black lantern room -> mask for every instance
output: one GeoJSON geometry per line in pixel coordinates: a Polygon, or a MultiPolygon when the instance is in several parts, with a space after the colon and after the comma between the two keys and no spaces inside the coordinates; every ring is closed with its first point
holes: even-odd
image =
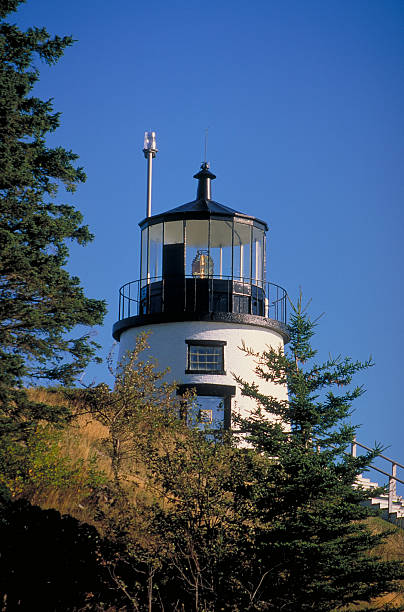
{"type": "Polygon", "coordinates": [[[224,206],[211,200],[211,180],[217,178],[208,170],[208,164],[204,163],[194,178],[198,179],[197,199],[165,213],[147,218],[140,223],[142,232],[141,251],[140,315],[183,309],[189,311],[232,312],[265,316],[265,232],[267,228],[265,223],[224,206]]]}
{"type": "Polygon", "coordinates": [[[204,162],[200,171],[193,176],[198,180],[197,195],[195,200],[163,213],[147,217],[139,224],[141,229],[141,253],[140,280],[128,283],[120,289],[120,300],[119,321],[114,329],[114,336],[118,338],[124,319],[136,317],[140,320],[155,319],[161,315],[172,320],[174,315],[197,319],[209,313],[222,313],[272,318],[284,324],[286,315],[286,293],[281,287],[266,282],[266,238],[267,224],[257,218],[238,212],[211,199],[211,181],[217,177],[210,172],[208,163],[204,162]]]}

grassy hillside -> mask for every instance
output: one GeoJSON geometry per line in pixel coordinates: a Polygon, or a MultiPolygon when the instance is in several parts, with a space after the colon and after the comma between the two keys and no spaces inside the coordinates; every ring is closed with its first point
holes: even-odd
{"type": "MultiPolygon", "coordinates": [[[[103,447],[103,441],[107,435],[107,429],[88,414],[80,400],[68,400],[64,394],[40,389],[30,391],[31,398],[39,402],[69,405],[74,416],[68,426],[61,430],[47,430],[42,444],[33,451],[45,456],[45,460],[34,459],[31,467],[32,481],[16,488],[15,496],[28,498],[30,502],[37,504],[45,509],[55,509],[64,514],[68,514],[81,521],[99,526],[94,517],[94,506],[88,503],[94,483],[101,484],[112,477],[110,458],[103,447]],[[75,475],[70,482],[53,484],[40,473],[45,470],[56,473],[66,471],[75,475]]],[[[373,533],[379,533],[390,528],[392,533],[388,537],[373,553],[385,560],[404,560],[404,531],[388,524],[380,518],[374,517],[366,520],[373,533]]],[[[366,604],[344,608],[344,612],[353,612],[357,610],[383,610],[386,605],[400,609],[404,606],[404,582],[402,591],[389,594],[366,604]]],[[[131,503],[136,506],[139,499],[149,495],[145,490],[142,475],[142,464],[137,464],[136,477],[130,476],[131,482],[129,487],[131,503]]]]}

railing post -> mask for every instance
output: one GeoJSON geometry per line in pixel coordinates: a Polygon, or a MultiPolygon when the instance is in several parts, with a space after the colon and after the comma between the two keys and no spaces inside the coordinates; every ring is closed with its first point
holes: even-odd
{"type": "Polygon", "coordinates": [[[286,292],[284,292],[283,301],[283,305],[284,321],[283,321],[286,325],[287,323],[287,299],[286,292]]]}
{"type": "Polygon", "coordinates": [[[394,463],[392,463],[392,473],[389,479],[388,505],[388,510],[389,514],[393,514],[393,501],[396,500],[397,495],[396,492],[396,475],[397,465],[394,463]]]}
{"type": "Polygon", "coordinates": [[[392,483],[392,493],[395,499],[397,496],[397,484],[396,480],[397,472],[397,465],[396,463],[392,463],[392,479],[391,477],[392,483]]]}
{"type": "Polygon", "coordinates": [[[264,315],[268,318],[270,318],[270,294],[271,292],[269,283],[267,283],[266,286],[266,305],[265,303],[266,315],[264,315]]]}
{"type": "Polygon", "coordinates": [[[276,296],[274,304],[275,308],[274,309],[274,316],[275,320],[279,320],[279,312],[280,308],[278,300],[279,300],[279,290],[277,285],[276,290],[276,296]]]}
{"type": "Polygon", "coordinates": [[[389,479],[389,483],[388,500],[388,510],[389,514],[392,514],[393,510],[393,490],[395,482],[393,478],[390,475],[389,479]]]}

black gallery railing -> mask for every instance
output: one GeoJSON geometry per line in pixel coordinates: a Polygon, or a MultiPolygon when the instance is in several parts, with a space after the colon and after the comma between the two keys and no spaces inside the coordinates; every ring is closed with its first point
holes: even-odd
{"type": "Polygon", "coordinates": [[[256,315],[276,320],[284,324],[287,322],[287,294],[285,289],[275,283],[263,282],[252,279],[244,279],[238,280],[233,277],[215,276],[204,278],[193,276],[186,277],[182,276],[168,277],[159,276],[147,279],[141,279],[126,283],[119,289],[119,320],[132,316],[174,312],[224,312],[256,315]]]}

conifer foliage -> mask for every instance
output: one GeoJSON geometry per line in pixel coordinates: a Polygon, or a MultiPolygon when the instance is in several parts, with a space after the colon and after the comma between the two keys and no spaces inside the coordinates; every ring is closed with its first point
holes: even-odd
{"type": "Polygon", "coordinates": [[[316,351],[310,346],[315,326],[306,313],[300,297],[289,324],[290,343],[286,353],[272,348],[261,355],[244,346],[244,351],[257,362],[256,373],[260,379],[288,386],[288,401],[283,401],[260,394],[258,385],[239,380],[243,394],[256,399],[257,409],[250,419],[240,421],[253,452],[259,451],[262,461],[261,467],[250,481],[244,493],[250,500],[255,521],[255,538],[250,565],[253,571],[244,577],[245,582],[256,586],[253,609],[292,611],[301,610],[331,611],[360,600],[367,601],[379,594],[393,590],[394,579],[403,577],[403,567],[397,562],[383,562],[368,553],[385,537],[372,535],[363,522],[370,512],[359,503],[370,495],[354,486],[356,478],[371,462],[381,449],[377,449],[357,459],[346,453],[357,429],[348,423],[352,401],[363,393],[362,387],[351,387],[352,378],[358,372],[372,365],[370,361],[362,363],[346,358],[330,358],[323,364],[315,364],[316,351]]]}
{"type": "Polygon", "coordinates": [[[42,100],[32,94],[32,90],[39,78],[38,59],[50,65],[56,63],[73,41],[71,37],[50,36],[44,28],[30,28],[25,32],[5,20],[8,14],[16,10],[23,0],[0,0],[0,290],[0,404],[2,427],[13,431],[39,417],[57,418],[43,406],[33,406],[21,388],[23,380],[53,380],[69,385],[93,357],[97,346],[86,334],[72,332],[77,325],[90,326],[101,323],[105,310],[104,301],[86,298],[77,277],[71,276],[64,267],[68,257],[67,240],[83,245],[92,240],[92,235],[82,223],[82,215],[70,204],[55,202],[60,188],[72,193],[78,184],[85,180],[83,169],[76,166],[77,155],[61,146],[50,148],[46,142],[47,135],[55,131],[59,124],[59,114],[53,111],[51,100],[42,100]]]}

